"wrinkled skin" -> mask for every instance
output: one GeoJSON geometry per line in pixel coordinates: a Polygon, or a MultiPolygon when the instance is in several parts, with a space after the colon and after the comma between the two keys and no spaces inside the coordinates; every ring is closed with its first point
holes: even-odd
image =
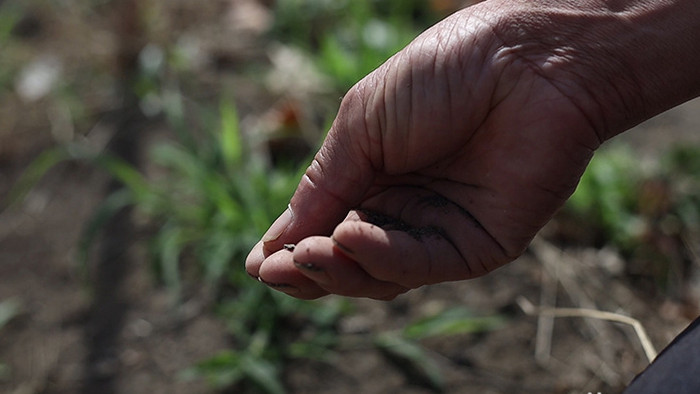
{"type": "Polygon", "coordinates": [[[421,285],[478,277],[517,258],[536,234],[572,193],[596,148],[608,137],[640,120],[639,105],[633,105],[635,80],[615,77],[625,65],[604,59],[591,34],[604,34],[617,23],[614,17],[595,13],[574,23],[560,23],[570,16],[566,8],[539,13],[520,10],[515,2],[487,2],[458,12],[422,34],[414,42],[352,88],[345,96],[333,126],[291,200],[290,209],[282,215],[246,259],[247,273],[276,289],[299,298],[313,299],[330,293],[387,300],[421,285]],[[584,29],[595,22],[597,29],[584,29]]]}

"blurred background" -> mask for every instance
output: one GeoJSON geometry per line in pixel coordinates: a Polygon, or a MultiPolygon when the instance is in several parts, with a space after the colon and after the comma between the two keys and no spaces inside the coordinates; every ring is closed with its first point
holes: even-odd
{"type": "Polygon", "coordinates": [[[659,351],[699,313],[700,147],[700,102],[695,100],[659,116],[614,139],[598,153],[570,202],[518,261],[478,280],[419,288],[388,303],[330,297],[306,303],[272,292],[247,276],[242,265],[248,250],[286,205],[302,172],[328,127],[346,90],[430,25],[468,3],[455,0],[52,0],[0,0],[0,377],[1,393],[407,393],[618,392],[648,364],[649,348],[659,351]],[[604,311],[637,319],[648,335],[648,341],[630,326],[590,317],[550,317],[543,308],[555,307],[604,311]]]}

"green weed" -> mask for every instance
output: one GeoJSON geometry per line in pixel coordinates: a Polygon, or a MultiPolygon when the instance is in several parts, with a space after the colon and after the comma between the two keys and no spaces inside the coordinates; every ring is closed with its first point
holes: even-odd
{"type": "Polygon", "coordinates": [[[218,124],[204,129],[212,131],[196,137],[185,130],[178,105],[168,107],[169,117],[180,134],[174,140],[156,144],[148,156],[160,175],[149,178],[138,169],[118,158],[105,154],[95,154],[79,144],[68,144],[46,151],[28,168],[11,197],[16,201],[51,168],[63,161],[72,160],[88,161],[103,169],[123,184],[124,188],[108,196],[85,227],[79,250],[83,265],[87,264],[90,249],[107,220],[122,208],[132,205],[140,222],[146,222],[154,231],[149,240],[150,252],[156,272],[178,301],[187,283],[192,287],[208,289],[217,305],[216,309],[229,328],[233,347],[191,369],[185,375],[189,377],[202,377],[220,388],[240,384],[256,387],[264,392],[279,393],[283,386],[280,374],[284,362],[293,357],[319,357],[334,344],[333,325],[343,310],[338,304],[303,302],[275,292],[253,280],[246,274],[242,264],[248,252],[273,220],[284,208],[300,177],[299,169],[271,168],[261,156],[252,154],[241,138],[239,119],[232,101],[223,98],[217,113],[207,118],[218,120],[218,124]]]}
{"type": "Polygon", "coordinates": [[[477,334],[495,330],[503,326],[506,322],[506,318],[499,315],[481,316],[474,314],[471,310],[461,307],[454,307],[415,321],[409,324],[398,332],[389,331],[375,335],[373,341],[374,346],[394,365],[405,375],[408,381],[425,387],[434,392],[443,392],[445,388],[445,379],[439,364],[431,353],[419,341],[431,338],[444,338],[459,335],[477,334]]]}
{"type": "MultiPolygon", "coordinates": [[[[0,302],[0,331],[11,321],[21,313],[22,308],[21,304],[18,300],[14,299],[7,299],[0,302]]],[[[12,372],[10,366],[1,361],[0,362],[0,380],[5,380],[10,378],[12,372]]]]}
{"type": "Polygon", "coordinates": [[[600,233],[605,239],[622,248],[626,248],[634,244],[643,231],[643,221],[637,211],[638,191],[641,182],[645,175],[641,171],[637,158],[624,146],[599,151],[583,175],[576,190],[567,203],[567,209],[576,216],[584,228],[600,233]]]}
{"type": "Polygon", "coordinates": [[[579,229],[568,235],[573,241],[579,243],[591,242],[596,246],[609,245],[620,251],[627,262],[627,273],[633,277],[643,278],[665,292],[678,293],[683,286],[683,279],[697,252],[688,240],[700,235],[700,159],[700,148],[693,146],[675,147],[664,153],[654,166],[642,166],[637,155],[624,146],[613,146],[599,152],[591,162],[576,191],[566,205],[560,217],[573,219],[571,224],[579,229]]]}
{"type": "Polygon", "coordinates": [[[0,59],[0,94],[3,90],[8,89],[16,73],[19,66],[14,59],[18,57],[22,57],[18,52],[17,43],[12,40],[12,33],[15,27],[21,18],[21,5],[16,4],[0,3],[0,49],[3,51],[3,55],[0,59]]]}
{"type": "MultiPolygon", "coordinates": [[[[152,243],[152,253],[164,282],[178,294],[183,287],[182,264],[190,261],[196,263],[201,285],[216,289],[219,314],[229,326],[233,347],[189,370],[189,376],[202,376],[219,388],[241,383],[255,386],[267,393],[282,393],[281,368],[286,360],[299,355],[287,344],[297,342],[322,350],[328,349],[327,344],[317,346],[315,339],[329,333],[340,311],[327,309],[327,304],[316,303],[312,308],[306,303],[278,294],[254,281],[245,272],[242,263],[248,252],[279,212],[283,210],[300,176],[299,171],[269,167],[261,157],[252,154],[241,138],[238,116],[231,100],[223,99],[217,115],[210,118],[219,119],[218,127],[206,128],[218,131],[196,139],[181,130],[178,142],[156,145],[150,155],[153,161],[164,173],[163,177],[149,182],[131,181],[130,193],[139,211],[159,226],[152,243]],[[315,334],[304,339],[298,338],[305,331],[292,329],[309,324],[315,334]],[[331,317],[326,325],[315,324],[321,315],[331,317]],[[300,326],[292,325],[293,320],[303,322],[300,326]]],[[[171,115],[171,119],[178,119],[178,115],[171,115]]]]}
{"type": "Polygon", "coordinates": [[[307,51],[322,71],[331,77],[337,91],[344,92],[394,54],[404,47],[429,25],[437,21],[438,17],[429,7],[427,2],[419,1],[407,1],[403,2],[362,0],[358,1],[284,0],[276,2],[276,22],[273,32],[273,36],[307,51]]]}

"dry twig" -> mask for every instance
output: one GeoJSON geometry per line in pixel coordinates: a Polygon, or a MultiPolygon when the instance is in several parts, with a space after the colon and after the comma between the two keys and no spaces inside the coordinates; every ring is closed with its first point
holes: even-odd
{"type": "Polygon", "coordinates": [[[591,318],[616,322],[627,324],[633,327],[640,341],[649,362],[651,362],[656,358],[657,353],[641,323],[637,320],[628,316],[610,312],[596,310],[577,308],[560,308],[540,307],[536,306],[524,297],[519,297],[516,301],[525,314],[532,316],[572,317],[578,317],[591,318]]]}
{"type": "MultiPolygon", "coordinates": [[[[559,284],[573,302],[579,307],[586,309],[597,310],[597,304],[584,292],[583,284],[588,283],[590,278],[580,276],[574,267],[580,267],[581,264],[558,248],[538,236],[531,244],[531,249],[544,266],[546,272],[559,284]]],[[[603,364],[606,368],[600,369],[596,374],[610,385],[615,385],[621,383],[622,379],[613,367],[615,360],[613,349],[606,344],[613,342],[614,335],[607,326],[596,320],[585,320],[587,328],[595,335],[595,343],[603,364]]],[[[548,328],[548,324],[553,326],[553,317],[547,316],[538,320],[538,338],[540,348],[535,349],[539,362],[546,361],[545,346],[545,336],[548,336],[546,341],[551,342],[551,336],[552,330],[548,328]]],[[[540,304],[554,306],[552,302],[545,302],[540,304]]]]}
{"type": "MultiPolygon", "coordinates": [[[[539,315],[538,319],[535,346],[535,358],[541,365],[549,362],[551,353],[552,341],[552,334],[554,327],[554,316],[539,315]]],[[[547,275],[542,275],[542,284],[540,294],[540,305],[545,306],[556,306],[558,284],[554,277],[547,275]]]]}

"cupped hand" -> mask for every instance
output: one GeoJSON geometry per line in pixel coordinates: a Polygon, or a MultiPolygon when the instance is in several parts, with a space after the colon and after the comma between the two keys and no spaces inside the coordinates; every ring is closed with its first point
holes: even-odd
{"type": "Polygon", "coordinates": [[[387,299],[422,285],[478,277],[518,257],[536,234],[574,190],[585,167],[603,138],[604,124],[597,110],[600,104],[589,93],[587,67],[580,67],[574,48],[568,53],[551,40],[549,27],[514,9],[491,9],[487,5],[465,9],[434,26],[352,88],[344,98],[330,132],[301,181],[287,209],[250,253],[245,265],[249,274],[270,286],[298,298],[310,299],[329,294],[387,299]],[[520,26],[507,25],[515,15],[521,15],[520,26]]]}

